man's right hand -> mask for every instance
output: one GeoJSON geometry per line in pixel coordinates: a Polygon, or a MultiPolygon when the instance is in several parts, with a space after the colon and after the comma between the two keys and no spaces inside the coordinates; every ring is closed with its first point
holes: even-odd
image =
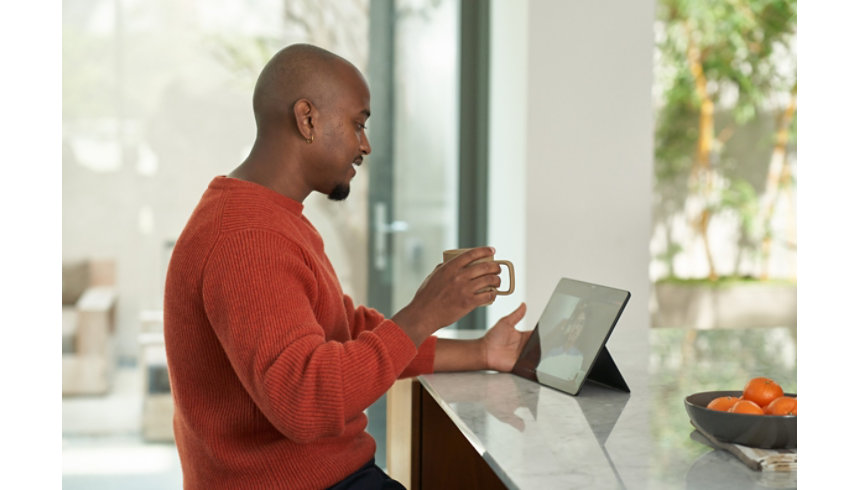
{"type": "Polygon", "coordinates": [[[494,249],[490,247],[479,247],[437,266],[421,285],[410,303],[391,318],[396,323],[406,332],[417,346],[437,330],[455,322],[480,305],[491,303],[495,298],[497,289],[501,283],[500,275],[502,267],[493,262],[472,263],[477,260],[494,255],[494,249]]]}

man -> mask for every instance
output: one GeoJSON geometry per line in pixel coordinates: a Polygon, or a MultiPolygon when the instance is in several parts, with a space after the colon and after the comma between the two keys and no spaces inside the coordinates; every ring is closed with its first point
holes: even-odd
{"type": "Polygon", "coordinates": [[[165,295],[165,336],[171,384],[175,403],[174,430],[186,488],[214,489],[350,487],[379,488],[384,484],[399,486],[374,465],[375,442],[365,430],[368,421],[363,411],[386,392],[397,378],[435,371],[492,369],[509,372],[529,335],[513,328],[525,314],[524,304],[492,328],[481,340],[463,341],[437,339],[431,334],[494,299],[501,269],[495,263],[469,264],[494,252],[488,247],[477,249],[437,267],[425,280],[410,303],[389,320],[373,309],[355,306],[343,292],[324,251],[321,237],[302,213],[304,199],[313,191],[325,193],[333,200],[345,199],[357,168],[372,149],[364,131],[370,112],[370,93],[364,78],[352,64],[330,52],[308,45],[293,45],[277,53],[261,72],[252,98],[258,133],[249,157],[229,175],[213,179],[175,245],[168,272],[165,295]]]}

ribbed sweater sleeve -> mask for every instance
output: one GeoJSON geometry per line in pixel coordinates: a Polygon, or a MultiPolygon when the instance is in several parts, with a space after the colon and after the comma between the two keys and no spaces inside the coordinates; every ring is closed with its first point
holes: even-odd
{"type": "MultiPolygon", "coordinates": [[[[351,328],[352,338],[356,338],[359,334],[367,329],[371,330],[377,325],[381,324],[385,319],[383,315],[377,310],[363,306],[360,306],[356,309],[352,300],[348,295],[344,295],[344,303],[348,316],[353,319],[351,323],[351,328]]],[[[405,369],[398,378],[406,378],[416,376],[422,374],[428,374],[433,372],[433,366],[435,358],[435,349],[437,341],[437,337],[431,336],[421,344],[414,359],[405,369]]]]}
{"type": "MultiPolygon", "coordinates": [[[[263,229],[245,229],[222,237],[215,245],[204,268],[202,287],[203,304],[213,329],[241,383],[269,421],[289,439],[302,443],[342,434],[346,423],[378,400],[419,353],[408,336],[393,322],[380,318],[368,321],[366,310],[348,312],[335,278],[312,258],[304,248],[280,233],[263,229]],[[360,332],[352,339],[350,329],[358,323],[360,332]]],[[[424,364],[428,353],[435,344],[426,346],[424,364]]]]}

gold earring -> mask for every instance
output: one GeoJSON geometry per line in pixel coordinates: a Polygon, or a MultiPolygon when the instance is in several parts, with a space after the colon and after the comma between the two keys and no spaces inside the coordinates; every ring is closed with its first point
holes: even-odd
{"type": "Polygon", "coordinates": [[[314,136],[312,133],[309,138],[306,138],[306,142],[307,144],[311,144],[314,140],[314,136]]]}

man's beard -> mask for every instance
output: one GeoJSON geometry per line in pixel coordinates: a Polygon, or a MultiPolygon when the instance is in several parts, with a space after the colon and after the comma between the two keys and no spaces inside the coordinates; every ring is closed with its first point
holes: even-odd
{"type": "Polygon", "coordinates": [[[349,184],[337,184],[334,188],[328,195],[328,199],[335,201],[340,201],[345,200],[348,196],[350,192],[350,188],[349,184]]]}

